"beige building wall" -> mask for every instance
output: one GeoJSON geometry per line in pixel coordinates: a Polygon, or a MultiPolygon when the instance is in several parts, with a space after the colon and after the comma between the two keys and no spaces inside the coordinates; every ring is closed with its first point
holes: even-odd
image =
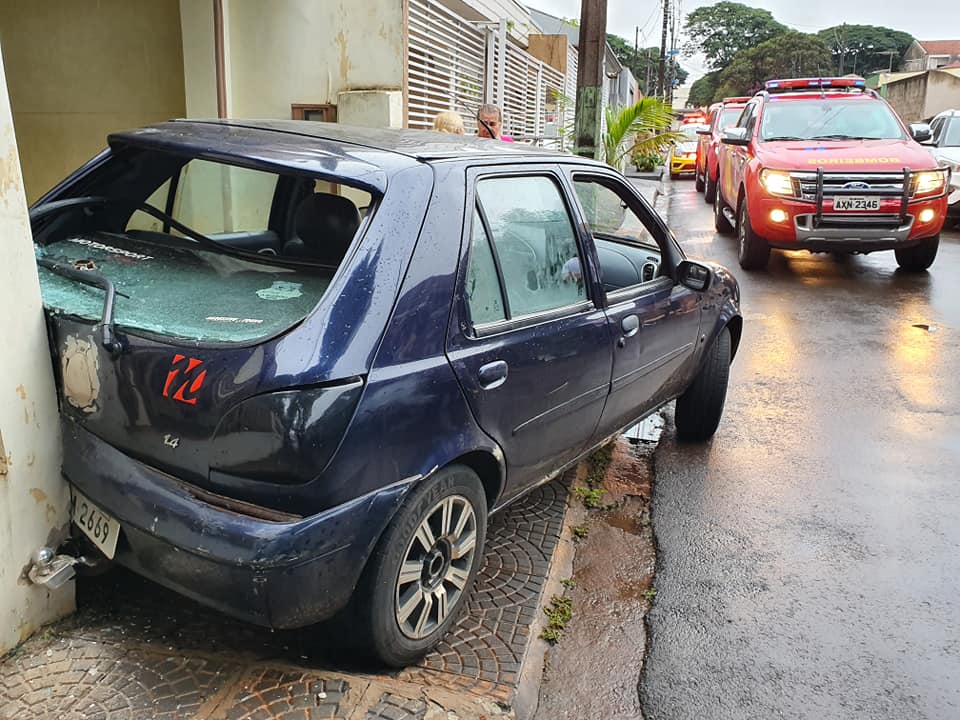
{"type": "MultiPolygon", "coordinates": [[[[257,0],[223,0],[227,107],[229,117],[291,119],[291,104],[337,104],[339,92],[358,90],[400,91],[403,85],[405,31],[402,0],[273,0],[268,3],[257,0]]],[[[217,116],[212,2],[180,0],[188,117],[213,117],[217,116]]]]}
{"type": "Polygon", "coordinates": [[[68,173],[103,149],[107,133],[181,116],[185,113],[178,0],[44,0],[40,2],[0,0],[0,32],[28,202],[32,202],[68,173]]]}
{"type": "Polygon", "coordinates": [[[56,546],[65,535],[68,522],[69,496],[60,472],[60,437],[53,375],[42,312],[38,280],[3,67],[0,62],[0,235],[4,242],[3,260],[0,264],[0,307],[14,310],[0,314],[0,332],[6,338],[14,338],[13,351],[0,353],[0,657],[43,625],[74,610],[74,587],[72,581],[52,592],[41,586],[31,585],[24,576],[34,550],[44,545],[56,546]]]}

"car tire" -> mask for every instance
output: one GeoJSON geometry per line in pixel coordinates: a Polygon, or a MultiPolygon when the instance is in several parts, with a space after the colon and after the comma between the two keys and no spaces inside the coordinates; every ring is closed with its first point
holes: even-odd
{"type": "Polygon", "coordinates": [[[728,383],[731,358],[731,339],[729,329],[724,327],[708,351],[700,370],[690,386],[676,401],[674,421],[678,437],[683,440],[694,441],[705,441],[713,436],[719,424],[723,411],[728,383]]]}
{"type": "Polygon", "coordinates": [[[482,559],[486,533],[487,511],[484,488],[475,472],[464,466],[452,465],[437,472],[414,489],[393,518],[376,546],[354,594],[353,632],[357,633],[353,643],[363,653],[391,667],[404,667],[417,661],[433,648],[454,624],[465,607],[482,559]],[[421,575],[412,578],[409,569],[404,577],[404,568],[418,564],[421,575]],[[445,615],[437,600],[444,597],[445,615]],[[461,530],[462,513],[469,514],[461,530]],[[425,544],[432,541],[432,547],[428,550],[425,544]],[[465,553],[459,558],[453,558],[459,552],[465,553]]]}
{"type": "Polygon", "coordinates": [[[695,188],[697,192],[704,192],[705,188],[705,184],[702,173],[697,172],[695,176],[695,188]]]}
{"type": "Polygon", "coordinates": [[[762,269],[767,265],[770,254],[770,247],[767,241],[753,231],[748,212],[746,198],[740,202],[737,225],[738,247],[738,257],[740,266],[746,270],[762,269]]]}
{"type": "Polygon", "coordinates": [[[939,234],[930,238],[925,239],[915,246],[895,250],[896,259],[898,264],[903,270],[911,272],[920,272],[929,268],[935,259],[938,251],[940,236],[939,234]]]}
{"type": "Polygon", "coordinates": [[[674,181],[676,181],[679,177],[678,173],[670,172],[670,179],[674,181]]]}
{"type": "Polygon", "coordinates": [[[723,234],[730,234],[734,231],[732,226],[722,211],[726,206],[718,186],[715,192],[714,211],[714,221],[716,232],[723,234]]]}
{"type": "Polygon", "coordinates": [[[709,204],[716,202],[717,192],[717,181],[712,180],[708,169],[705,176],[705,182],[704,201],[709,204]]]}

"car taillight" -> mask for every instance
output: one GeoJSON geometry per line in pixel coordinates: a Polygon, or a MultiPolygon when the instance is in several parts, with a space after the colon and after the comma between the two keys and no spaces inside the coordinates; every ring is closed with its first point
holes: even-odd
{"type": "Polygon", "coordinates": [[[218,425],[211,443],[209,464],[211,479],[229,477],[284,485],[305,483],[317,477],[326,465],[337,448],[358,403],[363,385],[362,380],[355,378],[335,385],[306,388],[263,394],[243,401],[226,413],[218,425]]]}

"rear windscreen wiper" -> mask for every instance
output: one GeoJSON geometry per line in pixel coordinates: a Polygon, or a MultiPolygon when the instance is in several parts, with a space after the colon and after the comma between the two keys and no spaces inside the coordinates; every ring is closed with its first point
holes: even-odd
{"type": "Polygon", "coordinates": [[[37,264],[56,274],[80,283],[104,289],[105,295],[101,321],[102,345],[112,357],[118,356],[122,351],[122,345],[115,335],[113,316],[116,290],[112,282],[102,274],[93,270],[79,270],[66,264],[57,262],[44,258],[38,258],[37,264]]]}

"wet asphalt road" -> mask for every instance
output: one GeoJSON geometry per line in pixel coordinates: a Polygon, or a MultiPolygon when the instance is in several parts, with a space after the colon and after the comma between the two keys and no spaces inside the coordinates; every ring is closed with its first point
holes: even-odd
{"type": "Polygon", "coordinates": [[[647,720],[809,718],[960,719],[960,232],[944,233],[938,258],[928,273],[910,276],[897,272],[893,252],[845,258],[774,251],[768,271],[746,274],[737,264],[734,237],[714,235],[711,211],[689,181],[671,182],[671,225],[690,256],[719,261],[734,271],[741,283],[745,330],[732,371],[724,419],[714,440],[706,446],[677,444],[671,426],[657,452],[653,515],[658,551],[656,606],[649,617],[650,650],[639,689],[647,720]],[[935,333],[914,325],[935,325],[935,333]]]}

